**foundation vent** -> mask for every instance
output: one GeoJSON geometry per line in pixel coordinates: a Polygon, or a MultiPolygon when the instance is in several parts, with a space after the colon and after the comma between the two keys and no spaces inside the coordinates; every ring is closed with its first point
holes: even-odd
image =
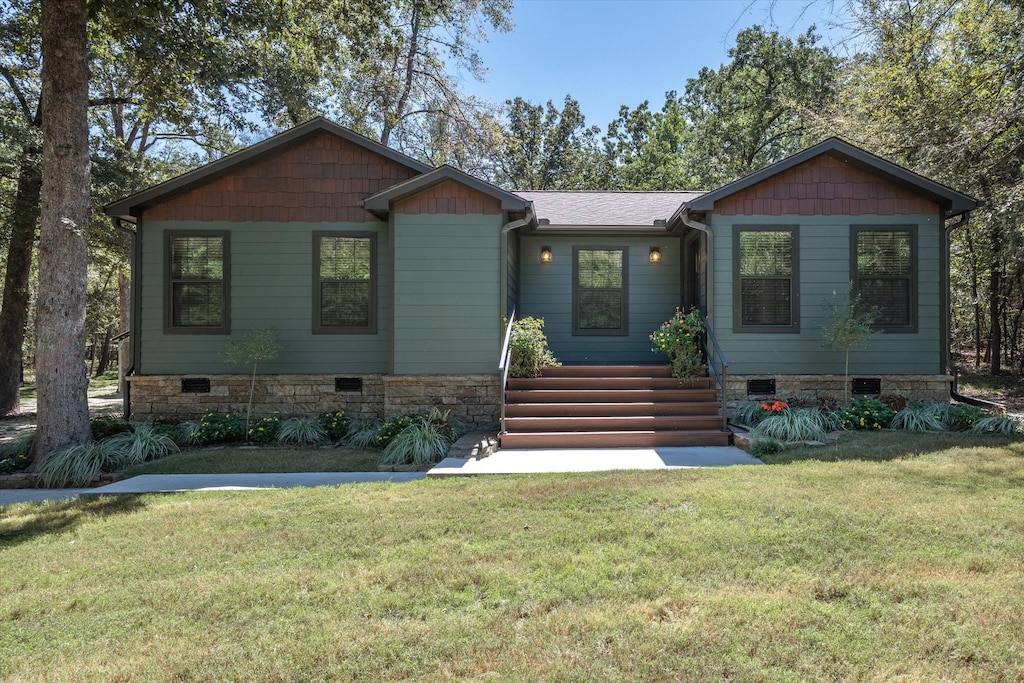
{"type": "Polygon", "coordinates": [[[776,383],[774,378],[770,379],[753,379],[747,380],[747,395],[754,395],[775,394],[776,390],[776,383]]]}
{"type": "Polygon", "coordinates": [[[863,396],[876,396],[881,394],[881,378],[852,378],[852,394],[863,396]]]}
{"type": "Polygon", "coordinates": [[[363,382],[362,378],[351,378],[339,377],[335,379],[335,392],[356,392],[361,393],[363,388],[363,382]]]}
{"type": "Polygon", "coordinates": [[[210,378],[181,378],[181,393],[210,393],[210,378]]]}

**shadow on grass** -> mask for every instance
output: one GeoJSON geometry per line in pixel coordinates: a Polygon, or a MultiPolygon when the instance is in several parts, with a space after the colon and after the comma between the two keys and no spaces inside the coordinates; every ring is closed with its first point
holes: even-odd
{"type": "Polygon", "coordinates": [[[887,430],[872,432],[860,431],[840,432],[838,440],[825,445],[790,447],[779,453],[759,457],[767,464],[786,464],[808,461],[835,462],[846,461],[890,461],[958,448],[964,449],[977,448],[1002,448],[1012,455],[1024,458],[1024,439],[994,435],[972,435],[960,433],[917,433],[887,430]]]}
{"type": "Polygon", "coordinates": [[[24,505],[6,506],[0,509],[0,550],[28,541],[40,536],[71,531],[89,518],[103,518],[115,515],[135,512],[144,508],[145,504],[140,496],[132,495],[85,497],[76,500],[57,502],[32,503],[24,505]]]}

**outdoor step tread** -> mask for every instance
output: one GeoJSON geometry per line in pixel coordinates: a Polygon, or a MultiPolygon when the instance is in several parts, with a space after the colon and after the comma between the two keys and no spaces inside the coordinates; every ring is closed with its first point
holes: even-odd
{"type": "Polygon", "coordinates": [[[623,416],[619,417],[593,416],[581,417],[577,416],[555,417],[546,416],[514,417],[506,417],[504,425],[507,432],[523,433],[535,431],[552,432],[562,431],[569,432],[587,432],[591,433],[615,431],[643,432],[650,431],[690,431],[714,428],[722,424],[722,417],[715,415],[681,416],[653,416],[623,416]]]}
{"type": "Polygon", "coordinates": [[[548,390],[523,390],[506,390],[506,402],[519,404],[538,403],[607,403],[642,402],[707,402],[717,399],[717,392],[711,389],[659,389],[601,390],[568,389],[548,390]]]}
{"type": "Polygon", "coordinates": [[[551,432],[507,433],[500,435],[499,440],[502,448],[549,448],[654,447],[690,446],[714,446],[729,445],[731,441],[731,433],[720,430],[687,430],[685,431],[655,431],[551,432]]]}
{"type": "Polygon", "coordinates": [[[721,406],[719,402],[710,401],[668,402],[638,401],[636,402],[614,402],[510,403],[506,404],[505,413],[507,417],[538,416],[565,416],[578,415],[582,416],[675,415],[714,415],[720,412],[721,406]]]}

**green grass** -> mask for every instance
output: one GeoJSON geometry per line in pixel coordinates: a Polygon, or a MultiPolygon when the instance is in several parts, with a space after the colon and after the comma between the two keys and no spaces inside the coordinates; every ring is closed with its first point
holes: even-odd
{"type": "Polygon", "coordinates": [[[125,476],[134,476],[142,474],[253,473],[282,472],[353,472],[376,471],[379,452],[334,448],[258,448],[224,447],[190,450],[142,464],[127,471],[125,476]]]}
{"type": "Polygon", "coordinates": [[[88,396],[92,398],[107,397],[117,394],[118,388],[118,370],[113,370],[96,377],[89,378],[88,396]]]}
{"type": "Polygon", "coordinates": [[[1024,443],[936,449],[917,457],[697,470],[455,479],[278,491],[160,495],[0,508],[0,678],[11,681],[217,681],[512,680],[516,681],[669,680],[1017,680],[1024,670],[1024,443]]]}
{"type": "Polygon", "coordinates": [[[858,460],[869,461],[886,461],[955,449],[1021,447],[1021,438],[992,435],[973,435],[965,433],[944,432],[915,433],[902,431],[881,430],[877,431],[838,431],[838,439],[823,445],[791,446],[776,454],[758,457],[767,464],[785,464],[808,461],[832,462],[858,460]]]}

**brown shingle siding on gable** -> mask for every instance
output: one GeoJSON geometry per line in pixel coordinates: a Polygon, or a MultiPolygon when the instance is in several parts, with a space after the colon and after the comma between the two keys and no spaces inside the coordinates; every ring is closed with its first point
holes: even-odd
{"type": "Polygon", "coordinates": [[[900,215],[937,213],[940,207],[934,202],[826,155],[822,155],[727,197],[716,203],[715,213],[722,215],[900,215]]]}
{"type": "Polygon", "coordinates": [[[146,210],[144,216],[148,220],[215,221],[248,221],[361,222],[378,220],[361,208],[362,199],[415,175],[415,171],[333,135],[325,133],[237,169],[231,174],[214,179],[202,186],[173,197],[146,210]]]}
{"type": "Polygon", "coordinates": [[[398,201],[394,204],[394,212],[401,214],[413,215],[420,214],[444,214],[463,215],[472,214],[497,215],[501,213],[501,203],[497,199],[449,179],[436,184],[414,195],[398,201]]]}

